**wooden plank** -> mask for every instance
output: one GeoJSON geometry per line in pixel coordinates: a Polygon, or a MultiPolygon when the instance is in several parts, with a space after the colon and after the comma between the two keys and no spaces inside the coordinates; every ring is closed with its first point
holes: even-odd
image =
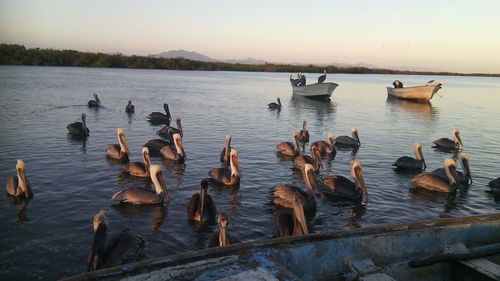
{"type": "Polygon", "coordinates": [[[360,281],[395,281],[395,279],[384,273],[372,273],[359,278],[360,281]]]}
{"type": "Polygon", "coordinates": [[[500,265],[499,265],[488,260],[483,258],[478,259],[464,260],[458,262],[485,275],[495,280],[500,280],[500,265]]]}

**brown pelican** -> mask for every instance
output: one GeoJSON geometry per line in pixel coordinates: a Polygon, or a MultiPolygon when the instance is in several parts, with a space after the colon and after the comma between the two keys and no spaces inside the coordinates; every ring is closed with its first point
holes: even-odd
{"type": "Polygon", "coordinates": [[[177,133],[180,134],[181,137],[183,137],[183,131],[181,122],[181,118],[177,117],[176,120],[177,128],[169,127],[171,126],[166,126],[161,129],[157,132],[160,136],[165,138],[169,141],[172,142],[173,140],[172,138],[173,134],[177,133]]]}
{"type": "Polygon", "coordinates": [[[273,201],[275,205],[293,209],[293,199],[295,195],[299,195],[302,204],[306,212],[310,212],[314,213],[316,210],[316,203],[313,192],[313,186],[312,179],[314,179],[313,171],[313,167],[309,164],[305,164],[302,168],[302,172],[306,187],[307,193],[295,185],[289,184],[284,184],[280,185],[275,188],[273,193],[274,197],[273,201]]]}
{"type": "Polygon", "coordinates": [[[106,148],[106,152],[109,157],[115,159],[125,162],[129,160],[130,153],[129,152],[128,145],[125,136],[124,130],[120,128],[118,129],[117,130],[117,134],[119,142],[119,144],[111,144],[106,148]]]}
{"type": "Polygon", "coordinates": [[[416,159],[412,157],[407,156],[403,156],[397,159],[395,163],[391,164],[394,166],[398,169],[419,170],[425,170],[426,166],[422,151],[422,147],[420,143],[415,143],[413,147],[414,152],[416,156],[416,159]]]}
{"type": "Polygon", "coordinates": [[[135,111],[135,106],[133,105],[131,100],[129,100],[127,105],[125,109],[125,112],[128,113],[134,113],[135,111]]]}
{"type": "Polygon", "coordinates": [[[359,139],[358,131],[356,128],[352,128],[352,137],[346,136],[340,136],[335,139],[335,145],[338,146],[360,147],[361,143],[359,139]]]}
{"type": "Polygon", "coordinates": [[[412,182],[417,186],[430,190],[442,192],[456,192],[457,187],[461,187],[456,170],[456,164],[454,160],[450,159],[446,159],[444,163],[445,163],[445,172],[447,176],[447,180],[444,180],[440,177],[432,173],[423,173],[419,174],[412,178],[412,182]]]}
{"type": "Polygon", "coordinates": [[[298,194],[294,194],[292,200],[292,212],[286,211],[281,211],[277,214],[276,221],[277,233],[279,237],[293,236],[297,236],[309,234],[309,232],[306,219],[304,214],[304,210],[301,198],[298,194]]]}
{"type": "Polygon", "coordinates": [[[216,208],[215,204],[210,195],[207,194],[208,182],[206,179],[203,179],[200,184],[200,193],[193,194],[187,208],[188,218],[190,220],[215,222],[216,213],[216,208]]]}
{"type": "Polygon", "coordinates": [[[499,194],[500,194],[500,176],[499,178],[492,180],[488,184],[490,188],[492,193],[499,194]]]}
{"type": "Polygon", "coordinates": [[[28,181],[27,180],[25,172],[25,163],[21,160],[17,160],[16,167],[17,175],[12,175],[7,178],[6,189],[7,193],[12,196],[18,197],[23,196],[30,199],[33,195],[28,181]]]}
{"type": "Polygon", "coordinates": [[[454,149],[458,149],[463,146],[463,144],[458,129],[454,129],[452,130],[452,134],[456,140],[452,140],[448,138],[441,138],[433,142],[437,148],[445,149],[450,150],[454,149]]]}
{"type": "Polygon", "coordinates": [[[100,107],[101,103],[97,95],[97,94],[94,93],[93,96],[94,96],[94,100],[89,100],[88,103],[88,107],[100,107]]]}
{"type": "Polygon", "coordinates": [[[225,167],[219,168],[213,168],[209,173],[209,175],[214,182],[225,185],[232,186],[239,186],[241,177],[243,177],[240,169],[238,157],[238,151],[233,148],[230,153],[230,164],[229,168],[225,167]]]}
{"type": "MultiPolygon", "coordinates": [[[[460,154],[460,162],[462,167],[463,173],[458,171],[457,170],[457,175],[460,183],[464,185],[468,185],[472,184],[472,180],[469,163],[469,156],[466,154],[460,154]]],[[[444,167],[434,170],[432,173],[442,178],[442,179],[446,181],[447,177],[446,172],[444,167]]]]}
{"type": "Polygon", "coordinates": [[[351,172],[354,182],[345,177],[341,175],[331,175],[324,178],[322,187],[325,195],[328,195],[356,201],[361,201],[364,194],[366,202],[368,199],[368,194],[361,165],[358,161],[353,161],[351,168],[351,172]]]}
{"type": "Polygon", "coordinates": [[[278,96],[277,99],[277,103],[273,102],[268,104],[269,109],[276,109],[281,110],[282,105],[281,104],[280,98],[278,96]]]}
{"type": "Polygon", "coordinates": [[[161,149],[166,146],[173,144],[173,142],[161,139],[151,139],[143,146],[148,148],[151,155],[155,156],[159,156],[160,154],[161,149]]]}
{"type": "Polygon", "coordinates": [[[218,220],[219,230],[214,232],[208,242],[207,247],[217,247],[229,245],[234,242],[230,235],[227,232],[228,219],[227,214],[223,213],[218,216],[218,220]]]}
{"type": "Polygon", "coordinates": [[[70,123],[67,127],[68,131],[69,129],[69,134],[74,137],[79,137],[83,138],[89,136],[89,130],[86,125],[86,116],[83,112],[81,116],[82,122],[78,122],[70,123]]]}
{"type": "Polygon", "coordinates": [[[127,229],[114,237],[105,246],[107,233],[107,219],[104,210],[100,210],[95,216],[93,220],[93,229],[95,233],[93,239],[91,252],[88,259],[88,265],[87,269],[89,272],[104,268],[112,267],[138,261],[144,258],[145,256],[142,252],[146,242],[140,237],[133,235],[127,229]]]}
{"type": "Polygon", "coordinates": [[[307,121],[304,120],[303,123],[303,129],[299,131],[299,142],[303,143],[304,144],[309,142],[309,133],[306,128],[307,124],[307,121]]]}
{"type": "Polygon", "coordinates": [[[279,154],[290,156],[297,156],[300,154],[299,141],[299,134],[297,131],[293,136],[295,143],[289,142],[285,142],[279,143],[276,147],[278,151],[279,154]]]}
{"type": "Polygon", "coordinates": [[[323,83],[326,79],[326,70],[325,68],[323,74],[324,72],[324,74],[318,77],[318,83],[323,83]]]}
{"type": "Polygon", "coordinates": [[[182,140],[181,135],[177,133],[173,135],[173,141],[174,145],[164,146],[160,151],[161,154],[164,159],[171,160],[182,163],[184,163],[186,156],[182,142],[182,140]]]}
{"type": "Polygon", "coordinates": [[[336,149],[334,145],[335,141],[334,135],[332,133],[328,133],[327,136],[327,141],[318,141],[314,142],[311,144],[311,148],[315,147],[319,151],[321,155],[323,155],[327,154],[335,156],[336,152],[336,149]]]}
{"type": "Polygon", "coordinates": [[[111,199],[127,203],[138,204],[156,204],[171,200],[166,186],[163,178],[163,174],[159,165],[151,165],[150,169],[150,173],[151,179],[154,185],[155,189],[154,191],[137,187],[133,187],[127,188],[114,194],[111,199]]]}
{"type": "Polygon", "coordinates": [[[313,146],[310,148],[311,154],[311,156],[307,155],[301,155],[297,156],[294,160],[294,166],[299,169],[302,169],[305,164],[311,164],[315,172],[318,173],[323,167],[320,153],[317,147],[313,146]]]}
{"type": "Polygon", "coordinates": [[[221,152],[220,157],[220,161],[224,163],[227,166],[229,166],[230,160],[231,142],[231,136],[227,135],[226,136],[225,138],[226,142],[225,146],[221,152]]]}
{"type": "Polygon", "coordinates": [[[128,170],[130,174],[130,175],[138,177],[150,177],[150,168],[151,164],[149,154],[149,150],[147,147],[143,147],[142,150],[142,154],[143,162],[133,162],[129,163],[128,170]]]}
{"type": "Polygon", "coordinates": [[[166,113],[167,114],[164,114],[160,112],[152,112],[147,118],[149,122],[156,124],[165,124],[168,126],[169,126],[172,118],[171,117],[168,104],[164,103],[164,109],[166,113]]]}

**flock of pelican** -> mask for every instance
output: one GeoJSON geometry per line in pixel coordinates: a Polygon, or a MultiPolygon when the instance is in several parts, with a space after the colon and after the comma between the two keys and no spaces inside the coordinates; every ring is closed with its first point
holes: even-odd
{"type": "MultiPolygon", "coordinates": [[[[368,201],[368,193],[361,165],[358,161],[351,161],[351,179],[342,175],[321,175],[323,156],[334,158],[338,147],[360,148],[361,144],[357,128],[352,129],[352,136],[335,136],[328,132],[327,139],[310,143],[310,155],[305,155],[305,146],[310,138],[307,128],[307,122],[303,120],[302,129],[293,134],[293,142],[283,142],[276,145],[277,155],[287,157],[292,161],[295,168],[301,172],[306,188],[305,192],[300,186],[286,183],[276,186],[272,191],[273,202],[276,207],[276,236],[284,236],[309,234],[308,219],[316,213],[316,192],[322,199],[330,197],[357,202],[368,201]]],[[[106,147],[106,156],[128,165],[128,173],[134,177],[150,179],[155,189],[132,187],[121,190],[109,198],[128,204],[165,204],[171,200],[160,165],[151,164],[150,154],[178,163],[184,163],[187,159],[182,140],[184,136],[180,118],[176,118],[177,128],[170,127],[171,117],[168,105],[164,104],[165,113],[153,112],[146,118],[150,123],[166,125],[157,133],[165,139],[152,139],[141,148],[142,162],[130,162],[130,152],[124,130],[117,129],[118,144],[111,144],[106,147]]],[[[220,154],[221,167],[211,169],[208,173],[209,177],[201,180],[199,193],[193,194],[187,206],[187,219],[203,223],[218,223],[218,228],[209,240],[208,247],[224,246],[235,242],[228,232],[228,216],[223,213],[218,215],[215,201],[208,193],[209,182],[229,186],[239,186],[242,176],[237,150],[231,146],[231,136],[226,136],[226,143],[220,154]]],[[[94,237],[88,263],[88,271],[127,263],[140,256],[145,243],[142,238],[132,235],[128,230],[123,232],[106,242],[107,222],[105,211],[101,209],[93,219],[94,237]]],[[[420,143],[415,143],[413,148],[416,158],[405,156],[398,158],[393,165],[398,169],[421,171],[410,180],[418,187],[441,192],[453,192],[465,185],[472,184],[468,155],[460,153],[459,158],[464,173],[457,172],[455,160],[449,159],[444,160],[444,167],[430,172],[422,172],[427,168],[420,143]]],[[[8,176],[6,189],[9,196],[31,198],[33,194],[26,177],[25,164],[22,160],[18,160],[16,166],[17,175],[8,176]]],[[[433,141],[436,147],[451,150],[459,150],[463,145],[458,129],[453,129],[454,140],[443,138],[433,141]]],[[[81,122],[72,123],[67,126],[68,132],[72,137],[83,138],[89,136],[85,115],[81,114],[81,122]]],[[[95,93],[94,99],[88,102],[88,107],[100,107],[101,102],[95,93]]],[[[500,190],[500,178],[489,182],[492,189],[500,190]]],[[[134,107],[129,100],[125,110],[129,114],[134,113],[134,107]]],[[[278,104],[269,104],[270,108],[281,109],[281,103],[278,97],[278,104]]]]}

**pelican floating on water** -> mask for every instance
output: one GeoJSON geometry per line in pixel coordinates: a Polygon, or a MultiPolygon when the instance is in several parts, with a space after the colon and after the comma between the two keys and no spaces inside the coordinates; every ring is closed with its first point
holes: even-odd
{"type": "Polygon", "coordinates": [[[327,141],[318,141],[314,142],[311,144],[311,148],[315,147],[319,151],[321,155],[326,155],[326,154],[334,156],[336,155],[336,149],[334,145],[335,143],[335,139],[333,134],[328,132],[327,137],[327,141]]]}
{"type": "Polygon", "coordinates": [[[172,118],[170,114],[169,107],[167,103],[163,103],[165,104],[163,106],[166,113],[166,114],[159,112],[152,112],[147,118],[149,122],[159,124],[165,124],[168,126],[169,126],[172,118]]]}
{"type": "Polygon", "coordinates": [[[183,131],[181,122],[181,118],[177,117],[179,118],[176,118],[176,122],[177,128],[166,126],[161,129],[157,132],[160,136],[165,138],[172,143],[173,139],[174,138],[172,138],[175,133],[180,134],[181,138],[183,137],[183,131]]]}
{"type": "Polygon", "coordinates": [[[500,194],[500,177],[496,179],[490,181],[488,185],[490,188],[492,193],[496,194],[500,194]]]}
{"type": "Polygon", "coordinates": [[[227,167],[228,165],[229,167],[230,161],[231,141],[232,139],[230,135],[226,135],[225,139],[226,141],[226,142],[225,146],[221,152],[220,157],[220,161],[224,163],[227,167]]]}
{"type": "Polygon", "coordinates": [[[299,195],[294,193],[292,203],[292,212],[288,211],[281,211],[277,213],[276,219],[277,237],[296,236],[309,234],[306,218],[305,218],[303,205],[299,195]]]}
{"type": "Polygon", "coordinates": [[[229,245],[233,243],[235,243],[234,242],[230,235],[227,233],[228,219],[227,214],[223,213],[218,216],[218,220],[219,230],[214,232],[208,242],[207,247],[219,247],[229,245]]]}
{"type": "Polygon", "coordinates": [[[86,117],[85,113],[82,113],[81,116],[82,122],[77,122],[71,123],[67,125],[67,129],[69,130],[69,134],[74,137],[78,137],[83,138],[89,136],[89,130],[86,125],[86,117]]]}
{"type": "Polygon", "coordinates": [[[458,129],[454,129],[452,130],[452,134],[456,140],[452,140],[448,138],[441,138],[433,142],[435,145],[434,147],[447,150],[460,149],[458,148],[463,147],[463,144],[458,129]]]}
{"type": "Polygon", "coordinates": [[[325,68],[323,74],[324,72],[324,74],[318,77],[318,82],[319,84],[324,82],[326,79],[326,70],[325,68]]]}
{"type": "Polygon", "coordinates": [[[142,252],[146,242],[140,237],[133,235],[127,230],[124,231],[117,235],[105,246],[107,234],[107,220],[104,210],[100,210],[98,214],[96,214],[93,220],[93,229],[95,233],[93,239],[91,252],[89,256],[87,269],[89,272],[104,268],[112,267],[138,261],[144,258],[145,256],[142,252]]]}
{"type": "Polygon", "coordinates": [[[173,137],[173,145],[165,146],[160,150],[160,152],[163,158],[169,160],[175,161],[180,163],[184,163],[186,158],[186,153],[185,153],[180,134],[174,134],[173,137]]]}
{"type": "Polygon", "coordinates": [[[362,144],[361,143],[359,139],[358,131],[356,128],[352,128],[351,133],[352,131],[352,137],[346,136],[340,136],[336,138],[335,139],[335,145],[338,146],[358,147],[362,144]]]}
{"type": "Polygon", "coordinates": [[[118,129],[117,130],[117,137],[118,135],[119,144],[111,144],[106,148],[106,152],[109,157],[123,162],[127,162],[129,159],[130,154],[125,136],[124,130],[120,128],[118,129]]]}
{"type": "Polygon", "coordinates": [[[420,143],[415,143],[413,147],[414,152],[416,156],[416,159],[412,157],[407,156],[403,156],[397,159],[395,163],[391,164],[394,166],[398,169],[419,170],[425,170],[426,168],[426,164],[423,155],[422,151],[422,147],[420,143]]]}
{"type": "Polygon", "coordinates": [[[279,154],[290,156],[297,156],[300,154],[299,139],[299,132],[295,132],[293,136],[294,140],[294,143],[290,142],[283,142],[276,145],[279,154]]]}
{"type": "Polygon", "coordinates": [[[302,168],[302,173],[305,183],[307,191],[304,191],[298,187],[294,185],[290,184],[284,184],[277,186],[274,190],[273,194],[274,198],[273,201],[275,205],[287,208],[293,209],[293,199],[295,195],[299,195],[302,205],[306,212],[310,213],[314,213],[316,210],[316,202],[314,196],[313,190],[313,185],[311,179],[313,179],[314,175],[312,175],[314,170],[311,164],[305,164],[302,168]]]}
{"type": "Polygon", "coordinates": [[[143,160],[143,162],[133,162],[129,163],[128,170],[130,174],[130,175],[138,177],[150,177],[150,168],[151,164],[149,154],[149,150],[147,147],[143,147],[141,152],[143,160]]]}
{"type": "Polygon", "coordinates": [[[277,97],[277,103],[273,102],[268,104],[268,108],[270,109],[274,109],[281,110],[282,105],[279,97],[277,97]]]}
{"type": "Polygon", "coordinates": [[[150,170],[150,176],[155,188],[154,191],[137,187],[133,187],[127,188],[114,194],[111,199],[127,203],[138,204],[156,204],[171,200],[166,186],[163,178],[163,174],[159,165],[151,165],[150,170]]]}
{"type": "Polygon", "coordinates": [[[304,144],[309,142],[309,133],[307,129],[306,130],[307,123],[308,122],[304,120],[303,123],[303,129],[299,131],[299,143],[300,141],[303,145],[304,144]]]}
{"type": "Polygon", "coordinates": [[[211,169],[209,173],[211,180],[217,183],[230,186],[239,186],[241,177],[243,177],[240,168],[238,156],[238,153],[236,149],[231,149],[230,156],[230,165],[228,169],[228,167],[216,168],[211,169]]]}
{"type": "Polygon", "coordinates": [[[188,220],[215,222],[216,213],[217,213],[215,204],[210,195],[207,194],[208,185],[208,181],[205,179],[203,179],[200,184],[200,192],[192,195],[189,203],[187,208],[188,220]]]}
{"type": "Polygon", "coordinates": [[[23,196],[30,199],[33,195],[32,191],[26,177],[25,170],[25,163],[21,160],[17,160],[16,167],[17,175],[12,175],[7,178],[6,189],[7,193],[12,196],[18,197],[23,196]]]}
{"type": "Polygon", "coordinates": [[[98,97],[97,94],[94,93],[93,96],[94,96],[94,100],[89,100],[88,103],[88,107],[100,107],[101,103],[101,102],[98,97]]]}
{"type": "Polygon", "coordinates": [[[435,174],[431,173],[423,173],[419,174],[412,178],[412,182],[417,186],[430,190],[449,193],[456,191],[457,187],[461,187],[456,170],[456,164],[454,160],[450,159],[446,159],[444,163],[445,163],[445,172],[447,176],[447,180],[443,180],[442,178],[435,174]]]}
{"type": "MultiPolygon", "coordinates": [[[[459,159],[460,157],[460,161],[462,168],[463,172],[461,172],[457,171],[457,174],[459,182],[463,185],[468,185],[472,184],[472,180],[469,163],[469,156],[466,154],[460,154],[459,159]]],[[[444,167],[435,170],[431,173],[435,174],[440,177],[444,180],[445,180],[446,182],[447,178],[446,172],[444,167]]]]}
{"type": "Polygon", "coordinates": [[[159,156],[160,154],[161,149],[166,146],[172,145],[174,143],[169,141],[161,139],[151,139],[145,144],[143,146],[148,148],[151,155],[155,156],[159,156]]]}
{"type": "Polygon", "coordinates": [[[302,170],[303,166],[306,164],[311,164],[315,172],[315,173],[319,173],[320,169],[324,168],[323,167],[320,153],[317,147],[315,146],[311,146],[310,150],[311,152],[311,156],[307,155],[301,155],[297,156],[294,160],[294,166],[298,169],[302,170]]]}
{"type": "Polygon", "coordinates": [[[130,114],[135,112],[135,106],[133,105],[131,100],[129,100],[127,105],[125,109],[125,112],[130,114]]]}
{"type": "Polygon", "coordinates": [[[344,176],[340,175],[331,175],[324,178],[322,187],[325,195],[328,195],[345,199],[356,201],[361,201],[364,194],[366,202],[368,199],[368,192],[366,187],[361,165],[358,161],[353,161],[351,168],[351,172],[354,182],[350,180],[344,176]]]}

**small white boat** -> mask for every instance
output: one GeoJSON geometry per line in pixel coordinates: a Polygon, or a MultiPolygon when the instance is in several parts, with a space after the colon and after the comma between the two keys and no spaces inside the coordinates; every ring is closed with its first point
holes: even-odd
{"type": "Polygon", "coordinates": [[[292,84],[293,94],[295,95],[312,98],[327,99],[331,97],[332,93],[338,85],[339,84],[328,82],[326,83],[318,83],[301,86],[293,86],[292,84]]]}
{"type": "Polygon", "coordinates": [[[429,102],[432,98],[435,93],[441,88],[441,82],[436,84],[430,84],[423,86],[405,87],[397,88],[391,87],[387,87],[388,96],[398,98],[412,100],[429,102]]]}

